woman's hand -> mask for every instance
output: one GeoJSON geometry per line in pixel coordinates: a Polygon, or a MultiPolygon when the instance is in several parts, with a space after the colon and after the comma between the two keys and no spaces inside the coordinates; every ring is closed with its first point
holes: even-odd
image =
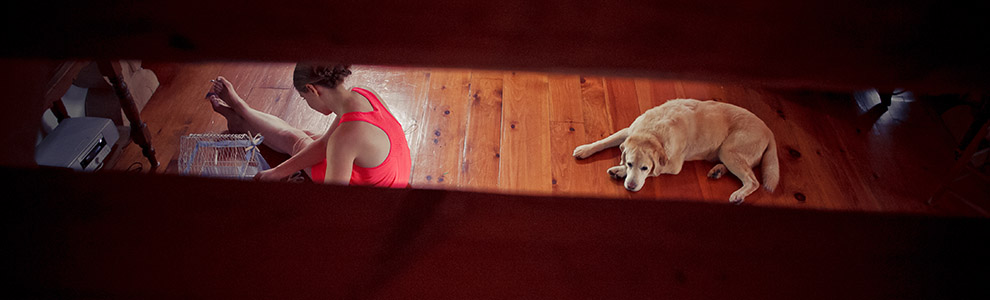
{"type": "Polygon", "coordinates": [[[259,181],[281,181],[285,179],[293,173],[288,173],[281,171],[278,167],[265,170],[261,171],[254,176],[254,180],[259,181]]]}

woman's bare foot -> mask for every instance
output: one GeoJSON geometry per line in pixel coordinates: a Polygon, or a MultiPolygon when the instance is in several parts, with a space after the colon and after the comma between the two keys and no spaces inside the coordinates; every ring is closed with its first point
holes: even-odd
{"type": "Polygon", "coordinates": [[[214,93],[210,92],[207,96],[208,101],[209,100],[214,111],[222,115],[227,121],[227,125],[229,133],[244,133],[245,131],[244,125],[245,121],[241,116],[214,93]]]}
{"type": "Polygon", "coordinates": [[[239,113],[243,114],[245,109],[250,109],[244,100],[238,95],[229,81],[222,76],[218,76],[217,78],[211,81],[213,84],[208,95],[213,94],[217,96],[223,102],[220,104],[225,104],[230,108],[239,113]]]}

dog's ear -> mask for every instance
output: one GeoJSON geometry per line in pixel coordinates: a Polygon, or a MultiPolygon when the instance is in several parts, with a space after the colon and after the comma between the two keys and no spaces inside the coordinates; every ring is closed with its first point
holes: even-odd
{"type": "Polygon", "coordinates": [[[661,167],[667,164],[668,158],[665,150],[663,146],[658,142],[651,140],[650,155],[649,155],[653,163],[653,167],[651,171],[651,175],[656,176],[660,175],[661,167]]]}
{"type": "Polygon", "coordinates": [[[626,165],[625,150],[625,142],[624,142],[619,145],[620,151],[620,163],[619,165],[624,167],[626,165]]]}

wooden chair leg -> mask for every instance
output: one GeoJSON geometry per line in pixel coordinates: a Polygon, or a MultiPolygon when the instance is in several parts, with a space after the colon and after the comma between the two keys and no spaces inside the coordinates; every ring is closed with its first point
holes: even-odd
{"type": "Polygon", "coordinates": [[[141,119],[139,111],[135,102],[129,91],[123,78],[121,66],[119,60],[102,60],[97,63],[101,73],[108,78],[113,89],[118,98],[126,116],[131,125],[131,136],[134,140],[142,149],[142,154],[150,161],[152,171],[160,165],[155,150],[151,144],[150,133],[146,124],[141,119]]]}
{"type": "Polygon", "coordinates": [[[978,130],[977,134],[967,142],[964,141],[965,145],[962,154],[958,157],[956,162],[950,170],[948,175],[948,179],[940,186],[927,201],[927,204],[931,205],[936,200],[942,197],[956,179],[958,174],[967,167],[972,157],[976,152],[983,137],[986,137],[990,128],[990,119],[984,114],[982,118],[976,119],[970,129],[978,130]]]}
{"type": "Polygon", "coordinates": [[[69,117],[67,110],[64,104],[61,100],[57,100],[52,103],[50,110],[56,118],[59,123],[65,119],[69,117]]]}

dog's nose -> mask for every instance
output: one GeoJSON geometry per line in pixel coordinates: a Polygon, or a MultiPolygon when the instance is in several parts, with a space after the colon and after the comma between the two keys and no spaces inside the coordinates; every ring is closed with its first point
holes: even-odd
{"type": "Polygon", "coordinates": [[[635,184],[627,184],[626,186],[627,190],[635,190],[636,186],[635,184]]]}

